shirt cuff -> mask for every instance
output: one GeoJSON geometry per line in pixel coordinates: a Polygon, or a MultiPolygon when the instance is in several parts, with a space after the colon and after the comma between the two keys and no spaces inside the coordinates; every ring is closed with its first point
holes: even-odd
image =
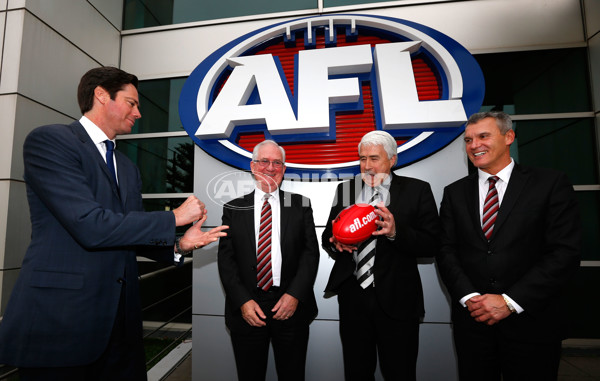
{"type": "Polygon", "coordinates": [[[509,301],[515,309],[518,314],[524,312],[524,309],[511,298],[507,295],[506,294],[502,294],[502,296],[509,300],[509,301]]]}
{"type": "Polygon", "coordinates": [[[464,307],[466,307],[466,301],[467,301],[474,296],[478,295],[482,295],[479,293],[470,293],[459,300],[460,304],[464,307]]]}

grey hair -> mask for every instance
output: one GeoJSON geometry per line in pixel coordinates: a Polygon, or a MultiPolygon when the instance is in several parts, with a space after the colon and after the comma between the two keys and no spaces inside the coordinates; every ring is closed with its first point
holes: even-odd
{"type": "Polygon", "coordinates": [[[382,145],[387,154],[389,159],[391,159],[397,155],[397,143],[395,139],[387,132],[379,130],[375,130],[367,133],[362,138],[358,146],[359,155],[362,145],[369,146],[382,145]]]}
{"type": "Polygon", "coordinates": [[[509,115],[502,111],[488,111],[484,112],[479,112],[474,114],[470,116],[467,122],[465,127],[469,126],[470,124],[474,124],[486,118],[491,118],[495,119],[497,125],[502,135],[505,135],[508,131],[512,129],[512,120],[509,115]]]}
{"type": "Polygon", "coordinates": [[[284,148],[282,147],[277,143],[273,140],[268,139],[263,141],[259,143],[254,147],[252,155],[252,159],[253,161],[257,160],[258,156],[259,149],[264,145],[267,144],[272,144],[279,148],[281,152],[282,156],[282,160],[285,164],[285,160],[286,156],[284,148]]]}

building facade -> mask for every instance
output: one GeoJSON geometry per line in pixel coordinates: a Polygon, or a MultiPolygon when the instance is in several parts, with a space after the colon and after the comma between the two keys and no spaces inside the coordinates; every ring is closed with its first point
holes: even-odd
{"type": "MultiPolygon", "coordinates": [[[[179,94],[187,77],[206,57],[231,40],[259,28],[300,17],[345,13],[394,17],[426,25],[453,38],[472,53],[483,71],[486,89],[482,110],[501,109],[513,116],[517,138],[511,154],[521,164],[556,168],[565,171],[574,185],[583,217],[584,239],[581,267],[573,284],[569,309],[573,338],[600,338],[600,307],[590,305],[600,284],[600,3],[595,0],[473,0],[467,1],[413,0],[383,1],[327,0],[259,1],[157,0],[0,0],[0,135],[6,146],[0,153],[0,316],[4,309],[21,265],[31,232],[23,177],[22,144],[27,133],[41,124],[69,122],[80,117],[76,99],[77,82],[83,73],[96,65],[116,66],[139,76],[142,116],[131,135],[119,139],[117,146],[135,162],[143,174],[145,207],[149,210],[172,208],[192,192],[208,204],[209,216],[206,226],[220,225],[221,207],[207,188],[212,178],[235,169],[196,147],[181,125],[178,109],[179,94]]],[[[212,245],[194,253],[193,282],[193,379],[233,379],[235,372],[228,334],[223,322],[224,298],[216,269],[216,246],[212,245]]],[[[451,379],[456,370],[452,345],[448,300],[432,261],[418,265],[424,282],[426,316],[420,333],[419,380],[451,379]]],[[[342,373],[341,354],[337,324],[337,300],[321,296],[332,262],[323,251],[315,289],[321,312],[311,327],[306,379],[338,379],[342,373]]],[[[400,168],[397,173],[423,179],[431,183],[438,206],[444,186],[468,173],[469,168],[460,136],[442,150],[416,163],[400,168]]],[[[284,188],[309,196],[313,204],[318,237],[324,228],[336,182],[285,180],[284,188]]]]}

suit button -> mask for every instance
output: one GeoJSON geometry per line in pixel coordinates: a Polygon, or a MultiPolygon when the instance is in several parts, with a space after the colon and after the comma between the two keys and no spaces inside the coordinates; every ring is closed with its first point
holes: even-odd
{"type": "Polygon", "coordinates": [[[493,255],[493,252],[489,250],[487,252],[488,255],[493,255]]]}
{"type": "Polygon", "coordinates": [[[126,281],[122,278],[118,278],[117,281],[119,284],[122,284],[126,281]]]}

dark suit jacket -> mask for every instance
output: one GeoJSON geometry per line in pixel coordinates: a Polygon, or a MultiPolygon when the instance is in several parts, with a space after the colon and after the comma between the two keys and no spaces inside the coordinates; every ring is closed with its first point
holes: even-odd
{"type": "Polygon", "coordinates": [[[126,288],[126,307],[128,333],[141,342],[141,317],[136,250],[144,245],[145,254],[173,263],[173,248],[175,232],[175,219],[171,212],[142,212],[141,183],[139,172],[133,163],[119,152],[115,152],[118,169],[120,195],[112,181],[104,160],[80,123],[75,122],[70,125],[49,125],[35,129],[27,138],[24,145],[25,178],[32,225],[32,237],[0,327],[0,362],[23,367],[78,366],[91,363],[99,357],[106,347],[114,323],[122,286],[126,288]]]}
{"type": "MultiPolygon", "coordinates": [[[[394,216],[397,234],[394,242],[383,236],[377,237],[374,271],[376,296],[381,307],[391,318],[407,320],[424,317],[424,307],[422,286],[417,265],[417,257],[433,257],[439,248],[440,225],[437,209],[429,183],[416,179],[392,175],[390,190],[390,200],[388,208],[394,216]]],[[[326,227],[322,235],[322,246],[335,261],[325,292],[336,293],[343,282],[354,275],[355,265],[352,255],[347,252],[339,253],[328,240],[332,235],[332,222],[341,210],[354,203],[363,183],[361,179],[353,179],[338,186],[326,227]]]]}
{"type": "Polygon", "coordinates": [[[477,172],[446,187],[440,211],[443,228],[442,249],[437,259],[439,271],[452,299],[452,316],[454,324],[474,324],[467,310],[458,303],[459,299],[473,292],[498,294],[505,293],[526,310],[520,315],[513,314],[498,324],[504,333],[527,339],[540,341],[557,339],[563,332],[560,328],[561,306],[558,299],[567,281],[578,267],[580,255],[580,225],[579,214],[572,186],[565,175],[548,169],[535,169],[515,165],[499,211],[491,239],[488,243],[482,232],[479,213],[478,178],[477,172]]]}
{"type": "MultiPolygon", "coordinates": [[[[301,313],[312,319],[317,315],[317,307],[313,287],[318,268],[319,252],[310,200],[297,194],[280,191],[280,238],[282,261],[280,289],[283,293],[287,293],[298,299],[300,303],[296,313],[301,313]]],[[[241,317],[240,307],[249,300],[255,299],[256,283],[256,250],[254,222],[254,192],[239,198],[224,205],[222,223],[229,226],[227,237],[220,238],[218,254],[218,265],[220,277],[226,294],[225,316],[228,327],[233,319],[241,317]]]]}

